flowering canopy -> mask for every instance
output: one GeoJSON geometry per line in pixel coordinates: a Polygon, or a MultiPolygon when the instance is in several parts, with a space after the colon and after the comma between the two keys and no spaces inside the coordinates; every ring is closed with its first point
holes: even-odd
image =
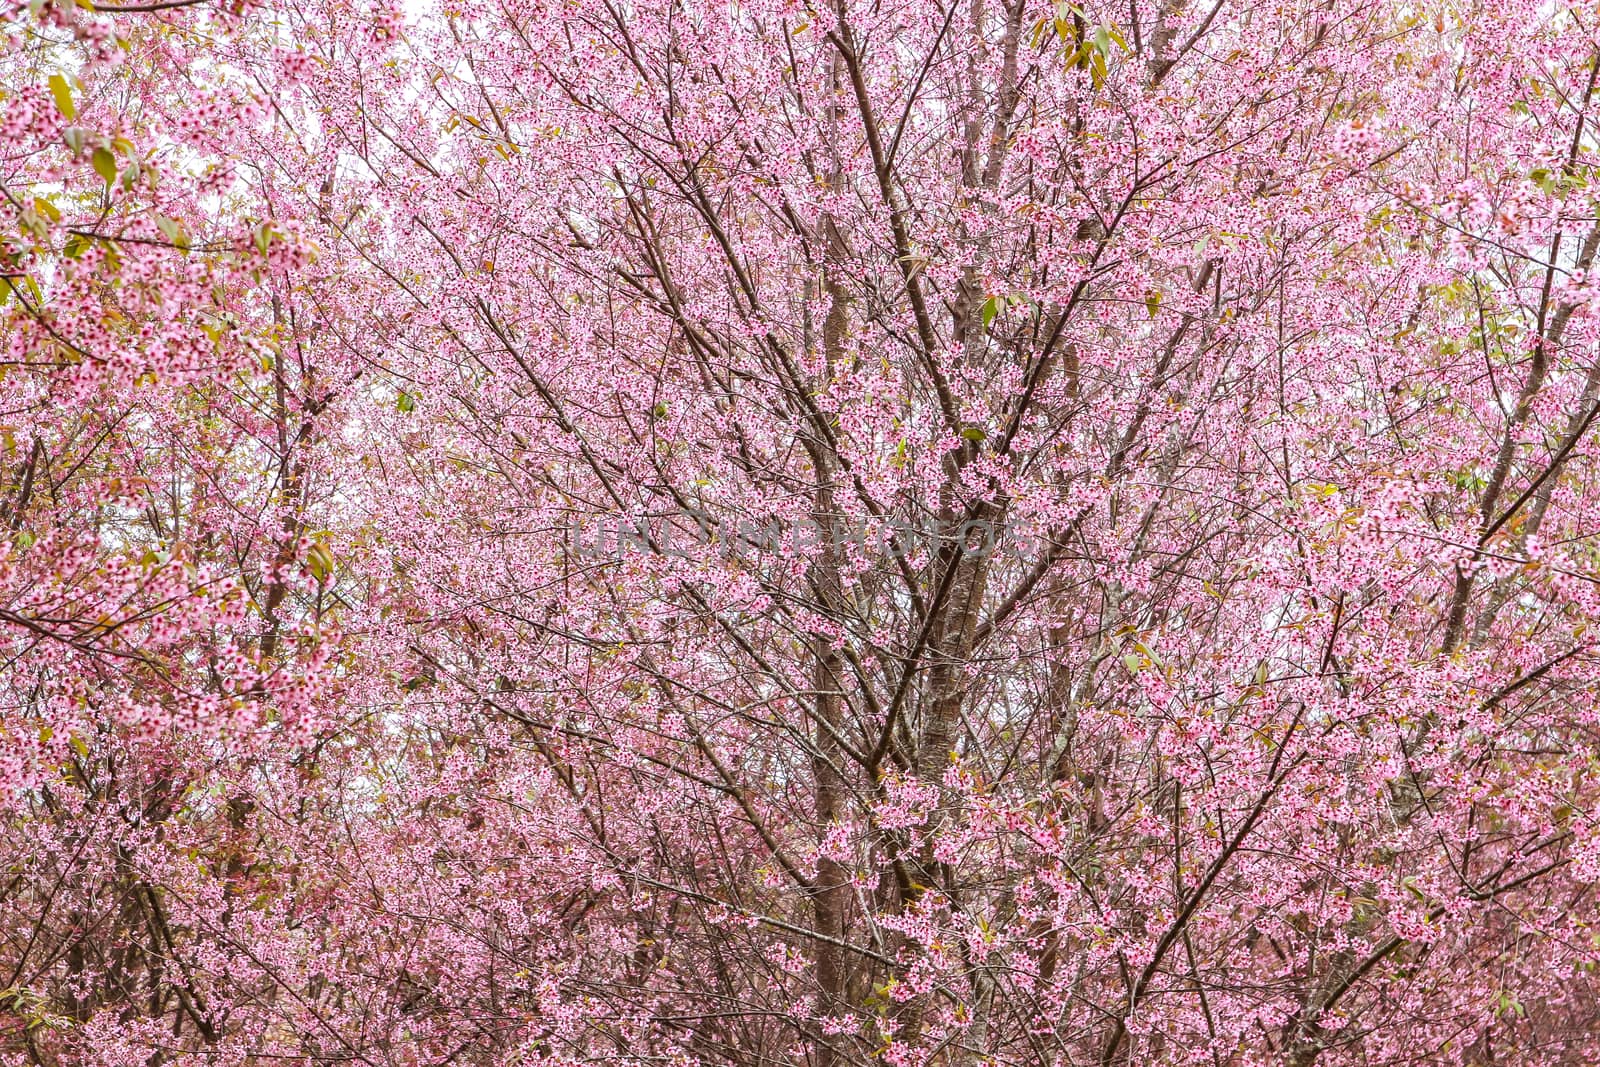
{"type": "Polygon", "coordinates": [[[1600,1056],[1600,560],[1599,15],[1584,5],[1512,2],[881,0],[275,0],[7,1],[0,69],[0,736],[0,1058],[11,1064],[844,1064],[1567,1065],[1600,1056]]]}

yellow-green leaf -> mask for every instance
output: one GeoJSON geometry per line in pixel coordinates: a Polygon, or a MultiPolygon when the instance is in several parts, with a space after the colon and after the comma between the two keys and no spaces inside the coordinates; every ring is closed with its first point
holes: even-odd
{"type": "Polygon", "coordinates": [[[307,560],[309,568],[316,579],[319,583],[325,583],[333,574],[335,563],[332,553],[324,544],[316,543],[309,550],[307,560]]]}
{"type": "Polygon", "coordinates": [[[70,85],[65,76],[58,74],[50,76],[49,84],[56,105],[60,113],[70,121],[75,119],[76,111],[72,96],[70,85]]]}
{"type": "Polygon", "coordinates": [[[999,307],[998,297],[990,296],[982,306],[980,313],[981,320],[984,327],[988,328],[998,315],[999,307]]]}
{"type": "Polygon", "coordinates": [[[94,169],[104,180],[109,185],[115,181],[118,171],[114,155],[107,148],[99,147],[92,152],[91,161],[94,169]]]}

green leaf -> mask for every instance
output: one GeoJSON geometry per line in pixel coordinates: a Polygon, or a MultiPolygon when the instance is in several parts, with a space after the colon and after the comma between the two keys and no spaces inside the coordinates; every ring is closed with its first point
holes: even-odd
{"type": "Polygon", "coordinates": [[[118,170],[114,156],[107,148],[99,147],[94,149],[90,159],[95,170],[103,179],[109,185],[117,179],[118,170]]]}
{"type": "Polygon", "coordinates": [[[265,257],[273,239],[276,234],[270,222],[264,222],[256,227],[253,232],[254,243],[258,251],[265,257]]]}
{"type": "Polygon", "coordinates": [[[307,563],[312,574],[319,583],[324,583],[332,576],[334,569],[334,558],[330,550],[324,544],[316,543],[309,549],[307,556],[307,563]]]}
{"type": "Polygon", "coordinates": [[[8,293],[15,296],[19,303],[26,303],[31,301],[35,308],[43,304],[43,296],[36,280],[30,275],[24,275],[20,277],[0,275],[0,283],[4,284],[8,293]]]}
{"type": "Polygon", "coordinates": [[[67,120],[72,121],[77,116],[69,82],[63,75],[57,74],[50,77],[49,84],[57,109],[67,120]]]}
{"type": "Polygon", "coordinates": [[[31,207],[24,207],[20,213],[19,220],[22,229],[32,233],[38,240],[43,241],[48,237],[48,222],[38,211],[31,207]]]}
{"type": "Polygon", "coordinates": [[[403,413],[409,413],[415,410],[416,404],[416,400],[412,395],[405,391],[401,391],[398,396],[396,403],[397,410],[403,413]]]}
{"type": "Polygon", "coordinates": [[[154,220],[161,231],[174,245],[182,250],[187,251],[190,246],[190,241],[181,224],[175,220],[162,215],[157,215],[154,220]]]}
{"type": "Polygon", "coordinates": [[[50,199],[42,197],[35,197],[33,202],[35,210],[40,214],[48,218],[53,222],[59,222],[62,214],[50,199]]]}
{"type": "Polygon", "coordinates": [[[982,324],[986,329],[991,326],[999,311],[998,297],[990,296],[982,306],[980,313],[982,324]]]}

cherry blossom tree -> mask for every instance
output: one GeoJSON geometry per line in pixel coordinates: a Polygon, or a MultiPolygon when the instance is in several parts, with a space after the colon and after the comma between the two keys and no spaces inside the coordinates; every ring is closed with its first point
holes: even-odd
{"type": "Polygon", "coordinates": [[[19,1063],[1262,1064],[1581,1064],[1596,1054],[1600,841],[1596,752],[1596,418],[1600,413],[1594,166],[1600,26],[1581,6],[1326,2],[1280,4],[514,0],[398,6],[40,5],[14,13],[4,101],[8,154],[6,568],[0,631],[8,645],[7,1050],[19,1063]]]}
{"type": "Polygon", "coordinates": [[[159,106],[178,93],[161,41],[169,31],[68,4],[8,10],[0,118],[5,130],[0,280],[5,293],[0,390],[4,530],[0,563],[1,733],[0,803],[5,807],[5,1047],[29,1063],[79,1058],[92,1048],[155,1048],[161,1033],[215,1040],[228,1015],[187,950],[218,951],[173,911],[187,891],[235,898],[245,886],[234,843],[252,801],[228,782],[237,769],[316,736],[323,671],[336,647],[320,637],[321,595],[332,559],[309,527],[328,493],[332,459],[317,454],[315,424],[322,399],[306,349],[316,342],[275,296],[282,279],[303,265],[307,251],[239,186],[231,144],[206,137],[202,114],[256,106],[219,86],[203,107],[168,117],[159,106]]]}

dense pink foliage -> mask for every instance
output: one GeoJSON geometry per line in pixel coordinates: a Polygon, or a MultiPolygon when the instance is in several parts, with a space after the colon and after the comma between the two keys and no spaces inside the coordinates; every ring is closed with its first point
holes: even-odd
{"type": "Polygon", "coordinates": [[[1590,4],[1148,0],[1079,6],[1024,0],[310,0],[306,3],[5,1],[0,87],[0,1063],[110,1067],[169,1064],[1178,1065],[1588,1065],[1600,1047],[1600,288],[1591,277],[1600,240],[1600,17],[1590,4]]]}

